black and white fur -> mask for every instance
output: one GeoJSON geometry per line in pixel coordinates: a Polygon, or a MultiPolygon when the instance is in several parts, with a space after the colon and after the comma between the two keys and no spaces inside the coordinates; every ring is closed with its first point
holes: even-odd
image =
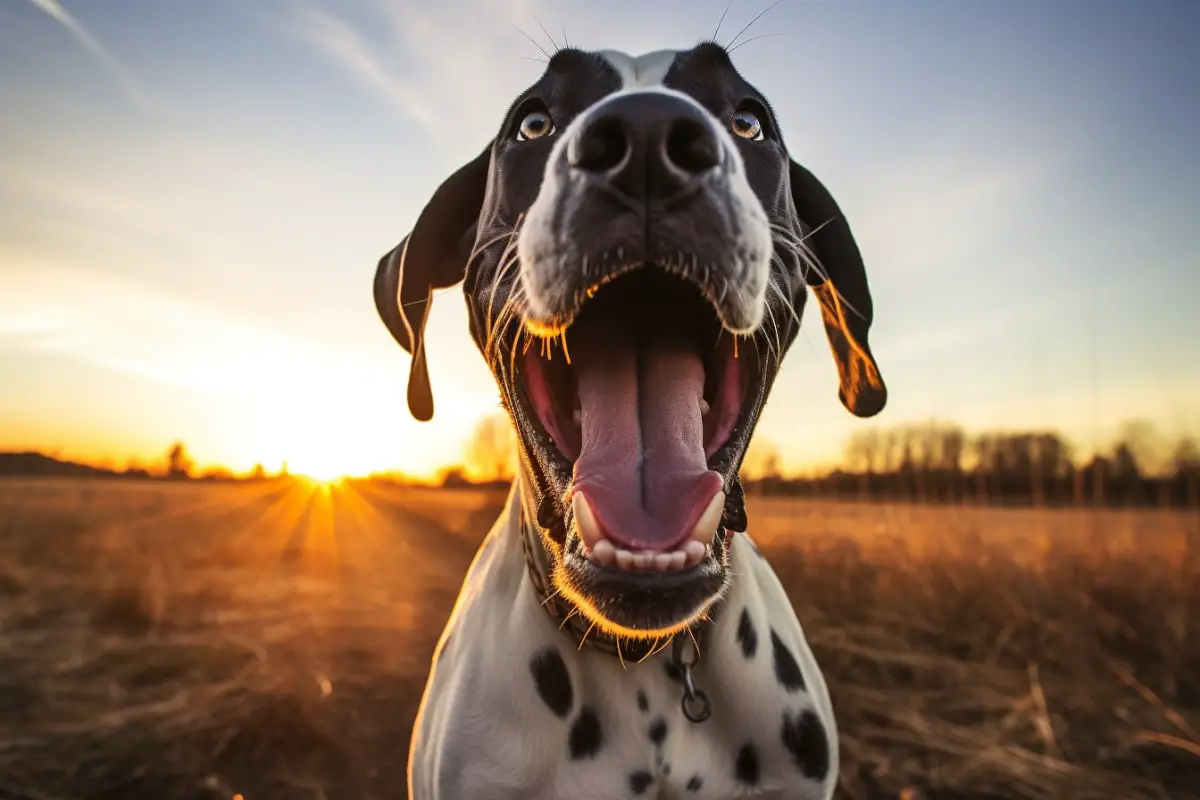
{"type": "Polygon", "coordinates": [[[463,282],[473,336],[491,367],[518,433],[522,466],[506,505],[471,566],[436,653],[413,732],[407,789],[412,800],[571,798],[831,798],[838,773],[837,725],[826,685],[780,582],[746,533],[737,470],[784,353],[796,335],[808,288],[817,296],[840,379],[839,397],[850,412],[867,417],[882,409],[887,395],[866,338],[873,311],[862,261],[847,224],[823,184],[788,155],[766,99],[739,75],[722,47],[705,42],[688,51],[660,51],[634,58],[619,52],[559,51],[540,80],[516,100],[490,146],[438,188],[409,235],[379,263],[375,284],[376,304],[393,337],[413,355],[407,400],[415,418],[429,419],[434,410],[424,346],[424,325],[434,290],[463,282]],[[703,291],[727,332],[741,336],[758,363],[738,426],[708,465],[725,479],[727,502],[713,557],[690,590],[656,592],[652,582],[587,581],[570,571],[579,551],[570,504],[571,465],[552,447],[524,399],[514,353],[523,335],[557,336],[568,327],[591,287],[630,270],[661,267],[703,291]],[[618,114],[636,130],[644,117],[677,115],[703,140],[708,165],[687,175],[663,174],[614,188],[616,170],[586,176],[577,169],[580,138],[601,114],[618,114]],[[711,717],[694,723],[681,713],[679,669],[663,649],[637,661],[616,657],[563,632],[531,578],[524,547],[542,548],[553,589],[580,600],[572,611],[614,640],[687,636],[711,618],[693,678],[711,700],[711,717]],[[532,107],[553,118],[553,134],[526,141],[514,132],[532,107]],[[731,116],[748,107],[761,119],[764,135],[754,141],[729,134],[731,116]]]}

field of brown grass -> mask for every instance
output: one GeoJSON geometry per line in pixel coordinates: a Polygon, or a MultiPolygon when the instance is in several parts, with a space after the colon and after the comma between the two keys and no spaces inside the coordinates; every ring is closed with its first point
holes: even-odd
{"type": "MultiPolygon", "coordinates": [[[[71,798],[401,798],[409,729],[432,650],[476,545],[500,509],[497,493],[406,489],[359,483],[324,489],[300,482],[222,485],[52,480],[0,482],[0,798],[71,798]]],[[[1199,798],[1200,787],[1200,520],[1195,513],[1017,510],[753,499],[749,508],[752,530],[780,573],[829,681],[843,739],[842,798],[1199,798]]]]}

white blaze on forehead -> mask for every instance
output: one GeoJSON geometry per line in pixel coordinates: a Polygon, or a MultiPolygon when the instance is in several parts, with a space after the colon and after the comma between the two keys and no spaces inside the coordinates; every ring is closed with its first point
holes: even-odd
{"type": "Polygon", "coordinates": [[[662,85],[671,66],[680,51],[664,49],[634,57],[620,51],[604,50],[598,53],[616,70],[622,81],[622,89],[648,88],[662,85]]]}

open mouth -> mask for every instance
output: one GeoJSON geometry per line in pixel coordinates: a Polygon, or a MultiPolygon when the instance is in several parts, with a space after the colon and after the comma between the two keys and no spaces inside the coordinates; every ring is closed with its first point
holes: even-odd
{"type": "Polygon", "coordinates": [[[736,339],[722,328],[712,304],[697,287],[660,269],[642,268],[619,277],[591,294],[563,336],[562,347],[531,348],[524,354],[520,371],[524,392],[564,478],[569,475],[569,500],[574,523],[562,542],[564,567],[575,574],[573,583],[638,582],[650,586],[683,586],[688,576],[703,580],[713,592],[720,590],[725,538],[720,526],[725,507],[723,472],[736,456],[729,443],[742,420],[754,370],[752,354],[739,353],[736,339]]]}

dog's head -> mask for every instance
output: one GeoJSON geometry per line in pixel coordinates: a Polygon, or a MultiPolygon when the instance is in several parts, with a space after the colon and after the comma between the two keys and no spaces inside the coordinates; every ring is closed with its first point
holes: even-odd
{"type": "Polygon", "coordinates": [[[867,341],[873,307],[860,252],[836,202],[817,178],[789,156],[768,101],[737,72],[724,48],[708,42],[687,51],[661,51],[634,58],[618,52],[558,51],[542,77],[515,100],[487,149],[440,185],[408,236],[379,263],[375,281],[376,306],[392,335],[413,355],[407,401],[415,418],[429,420],[433,407],[423,332],[433,291],[463,281],[473,336],[493,372],[519,435],[525,503],[554,564],[554,586],[603,631],[643,639],[674,633],[704,614],[728,584],[728,538],[745,525],[737,471],[784,354],[794,339],[809,287],[817,298],[840,380],[839,397],[850,413],[867,418],[884,408],[886,391],[867,341]]]}

